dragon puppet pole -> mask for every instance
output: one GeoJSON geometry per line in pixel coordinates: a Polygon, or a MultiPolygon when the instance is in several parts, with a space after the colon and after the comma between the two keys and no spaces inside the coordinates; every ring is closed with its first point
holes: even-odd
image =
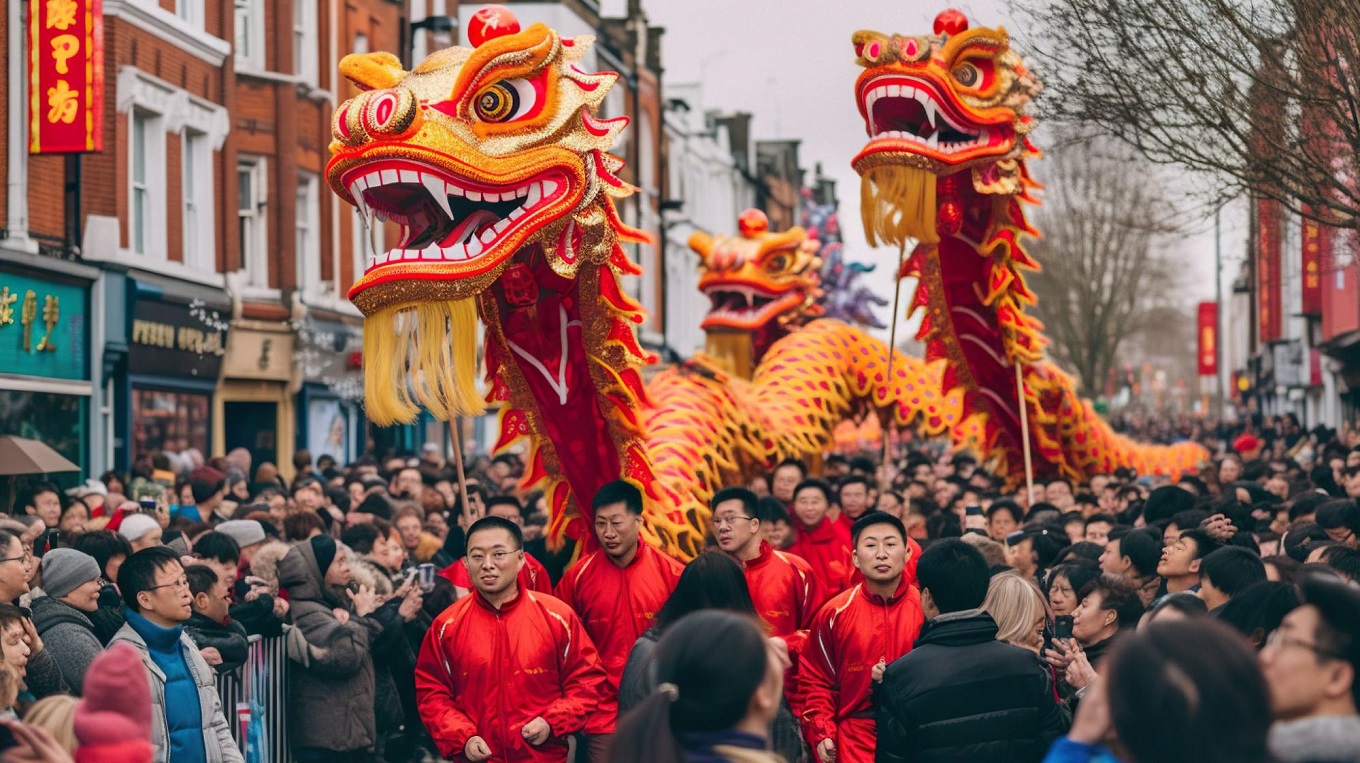
{"type": "Polygon", "coordinates": [[[1014,364],[1016,378],[1017,392],[1020,414],[1021,431],[1027,490],[1026,495],[1026,505],[1032,500],[1033,492],[1033,474],[1030,444],[1028,433],[1028,416],[1025,398],[1021,363],[1017,359],[1014,364]]]}
{"type": "Polygon", "coordinates": [[[461,435],[462,417],[453,417],[448,420],[452,442],[460,496],[462,507],[462,517],[464,521],[465,529],[471,525],[471,516],[472,508],[469,501],[462,450],[461,435]]]}
{"type": "MultiPolygon", "coordinates": [[[[887,370],[887,378],[890,384],[893,377],[893,369],[896,347],[896,334],[899,321],[899,307],[901,292],[902,273],[905,261],[905,243],[900,243],[899,248],[899,259],[896,273],[895,288],[890,329],[890,339],[888,351],[887,370]]],[[[883,436],[883,461],[882,465],[886,473],[890,460],[890,441],[891,427],[886,425],[882,428],[883,436]]]]}

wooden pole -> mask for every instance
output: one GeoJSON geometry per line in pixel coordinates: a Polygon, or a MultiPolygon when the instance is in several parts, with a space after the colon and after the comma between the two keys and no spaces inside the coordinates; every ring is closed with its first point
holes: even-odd
{"type": "Polygon", "coordinates": [[[1018,397],[1027,490],[1026,495],[1026,506],[1032,500],[1033,476],[1030,443],[1028,433],[1028,417],[1023,384],[1022,366],[1017,358],[1014,364],[1018,397]]]}
{"type": "Polygon", "coordinates": [[[461,416],[449,420],[449,426],[452,440],[454,457],[462,507],[462,516],[465,530],[471,523],[471,508],[468,495],[461,441],[461,416]]]}
{"type": "MultiPolygon", "coordinates": [[[[887,364],[887,385],[893,385],[893,369],[895,357],[897,328],[899,321],[899,307],[901,292],[902,271],[905,257],[905,243],[899,245],[899,257],[895,281],[895,291],[890,322],[890,333],[889,350],[887,364]]],[[[896,418],[890,416],[886,426],[882,426],[883,436],[883,456],[882,465],[886,473],[890,463],[890,448],[891,424],[896,418]]]]}

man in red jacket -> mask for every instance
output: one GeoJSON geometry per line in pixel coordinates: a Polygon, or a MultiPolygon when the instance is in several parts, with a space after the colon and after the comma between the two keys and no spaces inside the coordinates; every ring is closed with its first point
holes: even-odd
{"type": "Polygon", "coordinates": [[[903,573],[910,550],[902,521],[882,512],[870,512],[857,521],[852,530],[855,566],[864,576],[863,582],[828,601],[815,616],[800,663],[801,723],[806,741],[822,763],[874,763],[876,732],[872,699],[874,683],[880,682],[885,665],[910,651],[925,619],[919,593],[903,573]]]}
{"type": "MultiPolygon", "coordinates": [[[[641,492],[629,482],[617,480],[602,487],[593,498],[594,531],[601,548],[581,558],[565,572],[556,589],[557,596],[575,610],[594,643],[598,645],[601,661],[608,677],[611,708],[594,714],[586,723],[586,734],[595,737],[613,733],[617,714],[614,704],[619,683],[630,652],[638,637],[652,626],[654,618],[677,584],[683,565],[642,542],[640,535],[643,505],[641,492]]],[[[596,759],[602,740],[592,739],[592,760],[596,759]]]]}
{"type": "Polygon", "coordinates": [[[771,635],[782,637],[788,642],[791,654],[796,654],[814,615],[824,600],[819,584],[808,563],[796,555],[776,550],[762,540],[761,523],[756,514],[757,497],[751,491],[740,487],[718,490],[711,502],[716,539],[719,548],[743,566],[750,594],[759,616],[770,628],[771,635]]]}
{"type": "Polygon", "coordinates": [[[565,763],[568,752],[567,737],[582,730],[586,717],[598,709],[608,710],[614,705],[596,649],[573,611],[554,597],[521,589],[516,579],[525,559],[519,527],[500,517],[484,517],[469,527],[467,559],[475,592],[453,604],[433,621],[422,646],[414,675],[420,716],[444,757],[471,763],[492,760],[513,763],[565,763]]]}
{"type": "Polygon", "coordinates": [[[793,513],[797,520],[797,540],[787,551],[808,561],[825,594],[832,595],[842,592],[852,585],[855,571],[851,561],[851,543],[849,527],[829,519],[827,515],[832,501],[831,489],[823,480],[807,479],[797,485],[794,491],[793,513]]]}

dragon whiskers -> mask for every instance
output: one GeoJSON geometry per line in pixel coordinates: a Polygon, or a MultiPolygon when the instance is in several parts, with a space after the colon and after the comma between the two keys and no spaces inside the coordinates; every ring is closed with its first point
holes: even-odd
{"type": "Polygon", "coordinates": [[[865,233],[871,246],[877,246],[880,242],[905,247],[909,239],[928,244],[938,243],[939,237],[936,228],[936,175],[927,170],[911,166],[895,165],[884,165],[863,169],[861,191],[861,209],[865,233]]]}
{"type": "Polygon", "coordinates": [[[484,411],[485,403],[477,388],[477,310],[473,297],[386,307],[364,318],[364,347],[365,406],[367,418],[381,426],[414,421],[422,407],[438,420],[447,420],[456,416],[476,416],[484,411]]]}

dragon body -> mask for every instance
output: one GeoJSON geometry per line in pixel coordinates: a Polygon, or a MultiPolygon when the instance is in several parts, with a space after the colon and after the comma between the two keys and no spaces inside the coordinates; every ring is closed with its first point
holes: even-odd
{"type": "Polygon", "coordinates": [[[856,99],[870,139],[852,163],[862,177],[862,215],[869,240],[914,247],[899,275],[919,278],[912,307],[925,310],[918,338],[926,342],[927,362],[945,360],[943,390],[963,392],[964,409],[984,419],[983,451],[995,457],[1013,485],[1024,477],[1022,430],[1027,426],[1035,474],[1084,479],[1128,466],[1143,474],[1175,474],[1195,468],[1208,454],[1196,444],[1151,447],[1116,434],[1077,394],[1070,379],[1044,357],[1042,325],[1025,311],[1035,298],[1026,287],[1022,272],[1039,268],[1022,247],[1022,236],[1038,234],[1026,220],[1024,205],[1035,201],[1026,162],[1040,155],[1027,138],[1035,123],[1027,108],[1040,87],[1012,49],[1004,29],[968,28],[967,18],[955,10],[937,17],[932,35],[909,36],[860,31],[852,37],[858,64],[864,68],[855,85],[856,99]]]}

